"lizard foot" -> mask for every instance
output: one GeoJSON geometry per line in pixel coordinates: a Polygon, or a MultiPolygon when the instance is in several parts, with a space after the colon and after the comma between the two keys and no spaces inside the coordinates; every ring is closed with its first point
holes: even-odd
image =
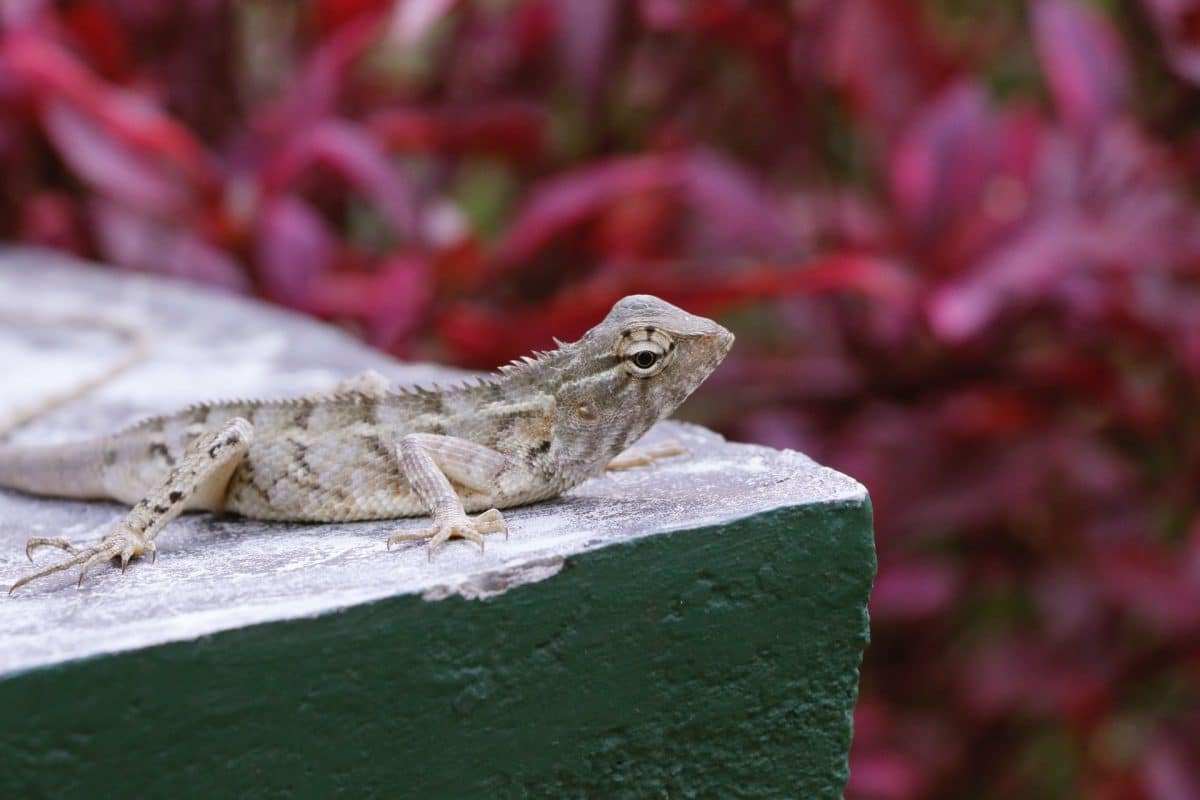
{"type": "Polygon", "coordinates": [[[81,549],[74,547],[63,538],[33,538],[28,541],[26,548],[27,555],[31,561],[34,550],[44,547],[51,547],[66,551],[72,557],[40,571],[21,578],[11,586],[8,593],[12,594],[19,588],[33,581],[77,566],[81,567],[77,585],[81,585],[88,571],[97,564],[120,558],[122,573],[132,558],[149,554],[153,562],[156,556],[156,548],[154,543],[122,525],[103,537],[96,545],[81,549]]]}
{"type": "Polygon", "coordinates": [[[479,545],[481,552],[484,548],[484,534],[503,532],[508,538],[508,529],[500,511],[493,508],[471,519],[464,514],[460,518],[437,524],[432,528],[417,533],[399,532],[391,535],[387,542],[388,550],[394,544],[407,541],[430,539],[428,552],[431,559],[434,551],[448,540],[455,538],[467,539],[479,545]]]}
{"type": "Polygon", "coordinates": [[[690,451],[678,443],[671,441],[666,441],[644,448],[634,447],[626,450],[619,454],[606,466],[606,470],[615,471],[652,466],[656,461],[679,456],[690,455],[690,451]]]}

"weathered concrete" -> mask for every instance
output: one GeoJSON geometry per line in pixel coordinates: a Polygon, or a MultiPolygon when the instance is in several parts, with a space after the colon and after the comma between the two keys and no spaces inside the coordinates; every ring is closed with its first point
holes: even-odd
{"type": "MultiPolygon", "coordinates": [[[[594,480],[556,502],[506,512],[512,538],[490,540],[485,554],[456,542],[429,561],[421,544],[386,553],[387,533],[421,521],[296,526],[188,515],[161,534],[157,564],[134,564],[126,574],[98,567],[78,591],[68,573],[0,601],[0,782],[7,795],[97,796],[99,786],[138,786],[138,794],[383,794],[389,796],[840,796],[861,650],[867,639],[866,600],[874,570],[869,501],[861,485],[798,454],[732,443],[697,427],[665,422],[649,437],[683,441],[695,455],[594,480]]],[[[404,384],[453,379],[454,372],[431,366],[396,364],[333,329],[257,304],[166,282],[74,268],[44,254],[10,251],[0,257],[0,412],[31,401],[112,357],[117,347],[99,335],[39,334],[4,327],[3,308],[80,311],[93,307],[139,319],[156,333],[151,360],[96,393],[21,430],[17,440],[54,441],[104,430],[203,398],[294,394],[319,389],[369,366],[404,384]]],[[[94,539],[122,512],[114,505],[48,501],[0,491],[0,586],[30,570],[22,546],[29,535],[64,535],[79,543],[94,539]]]]}

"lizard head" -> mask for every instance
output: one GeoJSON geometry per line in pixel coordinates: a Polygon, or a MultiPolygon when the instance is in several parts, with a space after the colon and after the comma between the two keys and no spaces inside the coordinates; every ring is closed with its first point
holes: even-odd
{"type": "Polygon", "coordinates": [[[573,351],[556,392],[555,443],[561,462],[574,452],[589,463],[576,465],[591,472],[602,469],[608,461],[643,435],[653,424],[671,414],[721,362],[735,341],[732,333],[712,320],[696,316],[651,295],[631,295],[619,301],[602,322],[564,350],[573,351]]]}

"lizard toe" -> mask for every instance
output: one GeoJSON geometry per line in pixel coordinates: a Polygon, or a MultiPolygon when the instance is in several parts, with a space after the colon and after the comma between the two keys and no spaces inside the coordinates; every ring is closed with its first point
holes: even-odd
{"type": "Polygon", "coordinates": [[[485,534],[502,532],[507,540],[509,533],[507,524],[501,512],[497,508],[492,508],[480,514],[474,518],[473,523],[474,529],[480,534],[485,534]]]}
{"type": "Polygon", "coordinates": [[[391,550],[393,545],[404,542],[429,539],[428,553],[431,560],[433,552],[452,539],[465,539],[478,545],[482,552],[485,543],[484,534],[503,532],[507,539],[508,533],[507,526],[499,510],[493,508],[473,518],[464,516],[460,519],[440,523],[431,528],[416,532],[403,531],[394,533],[387,539],[387,549],[391,550]]]}
{"type": "Polygon", "coordinates": [[[49,538],[35,537],[28,540],[25,549],[27,557],[31,562],[33,559],[33,552],[38,549],[48,547],[62,550],[72,555],[77,554],[79,551],[64,538],[60,537],[49,538]]]}
{"type": "Polygon", "coordinates": [[[148,553],[152,555],[156,552],[154,544],[135,532],[126,528],[119,528],[105,536],[94,546],[81,549],[74,547],[62,539],[31,539],[27,547],[27,555],[40,547],[52,547],[66,551],[71,557],[37,572],[24,576],[10,586],[9,594],[35,580],[76,567],[80,567],[76,586],[81,586],[84,579],[94,566],[119,558],[122,573],[132,559],[148,553]]]}

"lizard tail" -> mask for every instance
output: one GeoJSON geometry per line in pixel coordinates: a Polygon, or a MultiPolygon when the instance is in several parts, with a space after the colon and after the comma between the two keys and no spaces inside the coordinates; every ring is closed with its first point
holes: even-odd
{"type": "Polygon", "coordinates": [[[44,315],[7,310],[0,312],[0,319],[25,324],[41,325],[48,324],[81,327],[91,327],[105,330],[126,344],[126,351],[120,358],[97,374],[61,391],[46,396],[30,405],[7,412],[0,411],[0,442],[30,421],[62,405],[84,396],[145,360],[149,350],[148,337],[141,328],[103,317],[80,315],[44,315]]]}
{"type": "Polygon", "coordinates": [[[105,489],[103,478],[103,461],[105,450],[97,440],[42,446],[0,445],[0,487],[18,490],[38,495],[80,499],[106,499],[109,494],[105,489]]]}

